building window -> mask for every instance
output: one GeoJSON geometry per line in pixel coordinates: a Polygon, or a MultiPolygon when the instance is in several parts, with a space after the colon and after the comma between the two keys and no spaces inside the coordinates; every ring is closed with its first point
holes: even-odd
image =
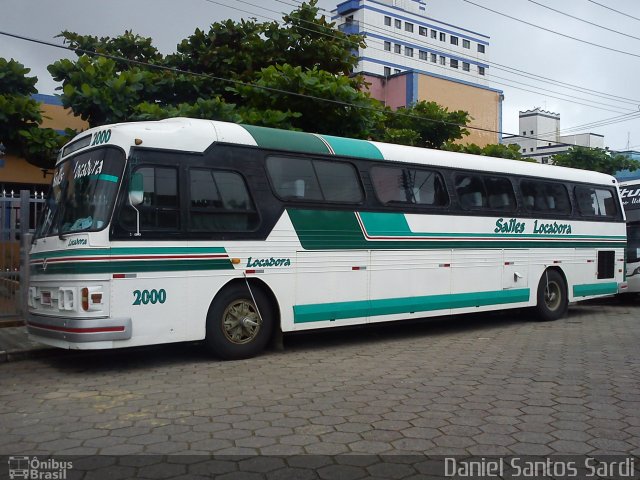
{"type": "Polygon", "coordinates": [[[545,156],[547,157],[542,157],[541,162],[543,164],[548,164],[549,162],[549,158],[551,157],[545,156]]]}
{"type": "Polygon", "coordinates": [[[450,61],[450,67],[456,69],[458,69],[458,60],[452,59],[450,61]]]}
{"type": "Polygon", "coordinates": [[[430,60],[432,63],[436,63],[437,61],[437,55],[435,53],[431,53],[430,56],[430,60]]]}
{"type": "Polygon", "coordinates": [[[462,62],[462,67],[463,71],[469,72],[470,70],[470,64],[467,62],[462,62]]]}
{"type": "Polygon", "coordinates": [[[446,34],[444,32],[440,32],[439,36],[439,40],[445,42],[446,42],[446,34]]]}
{"type": "Polygon", "coordinates": [[[526,131],[523,131],[523,136],[526,136],[526,131]]]}
{"type": "Polygon", "coordinates": [[[447,57],[441,56],[440,55],[439,60],[440,65],[446,65],[446,58],[447,57]]]}
{"type": "Polygon", "coordinates": [[[385,41],[384,44],[384,50],[387,51],[391,51],[391,42],[385,41]]]}
{"type": "Polygon", "coordinates": [[[463,39],[463,45],[462,43],[463,48],[468,49],[470,49],[470,41],[465,39],[463,39]]]}
{"type": "Polygon", "coordinates": [[[401,73],[401,70],[396,68],[395,70],[394,68],[394,74],[398,74],[401,73]]]}
{"type": "Polygon", "coordinates": [[[406,56],[413,57],[413,48],[409,47],[405,47],[404,50],[405,57],[406,56]]]}
{"type": "Polygon", "coordinates": [[[428,52],[424,51],[419,51],[419,58],[422,60],[428,61],[429,57],[429,56],[428,52]]]}
{"type": "Polygon", "coordinates": [[[401,20],[397,19],[395,19],[394,22],[394,27],[400,29],[402,27],[402,23],[401,20]]]}
{"type": "Polygon", "coordinates": [[[534,130],[530,130],[530,134],[533,135],[534,135],[534,130]]]}
{"type": "Polygon", "coordinates": [[[437,31],[432,29],[431,32],[431,38],[436,39],[437,37],[438,32],[437,31]]]}
{"type": "Polygon", "coordinates": [[[413,33],[414,29],[414,25],[412,23],[406,22],[405,23],[405,31],[413,33]]]}
{"type": "Polygon", "coordinates": [[[533,152],[534,150],[534,148],[530,148],[530,152],[533,152]]]}
{"type": "Polygon", "coordinates": [[[401,45],[397,44],[395,44],[394,47],[394,52],[398,54],[402,53],[401,52],[401,45]]]}
{"type": "Polygon", "coordinates": [[[428,36],[428,29],[425,27],[420,26],[419,29],[419,35],[424,36],[428,36]]]}
{"type": "Polygon", "coordinates": [[[481,44],[478,44],[477,49],[478,52],[481,53],[485,53],[485,45],[481,44]]]}
{"type": "Polygon", "coordinates": [[[479,75],[485,76],[483,75],[485,75],[485,69],[486,68],[478,66],[478,71],[479,75]]]}
{"type": "Polygon", "coordinates": [[[391,17],[387,16],[385,16],[384,19],[384,25],[387,26],[391,26],[391,17]]]}
{"type": "Polygon", "coordinates": [[[384,69],[384,76],[387,77],[391,75],[391,68],[385,66],[384,69]]]}
{"type": "Polygon", "coordinates": [[[459,40],[458,37],[454,36],[450,36],[450,43],[453,45],[457,45],[459,44],[459,40]]]}
{"type": "Polygon", "coordinates": [[[526,148],[523,148],[522,151],[522,153],[526,153],[526,148]]]}

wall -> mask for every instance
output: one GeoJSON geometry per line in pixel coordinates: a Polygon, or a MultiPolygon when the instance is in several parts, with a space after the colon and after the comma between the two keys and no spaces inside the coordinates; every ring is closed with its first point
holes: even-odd
{"type": "Polygon", "coordinates": [[[425,75],[418,75],[418,100],[433,101],[444,107],[448,107],[449,111],[462,110],[469,112],[471,118],[470,125],[494,131],[490,132],[468,129],[470,134],[457,142],[463,144],[475,143],[480,146],[499,143],[499,136],[496,132],[500,130],[501,105],[501,94],[493,90],[484,89],[425,75]]]}

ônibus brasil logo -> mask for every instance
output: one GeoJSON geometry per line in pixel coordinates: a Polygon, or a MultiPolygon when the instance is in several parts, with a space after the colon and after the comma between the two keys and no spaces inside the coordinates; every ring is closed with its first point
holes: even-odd
{"type": "Polygon", "coordinates": [[[43,460],[38,459],[38,457],[18,456],[10,456],[8,460],[9,477],[11,480],[16,479],[51,480],[63,480],[67,479],[67,471],[73,468],[72,462],[68,461],[61,461],[50,458],[43,460]]]}

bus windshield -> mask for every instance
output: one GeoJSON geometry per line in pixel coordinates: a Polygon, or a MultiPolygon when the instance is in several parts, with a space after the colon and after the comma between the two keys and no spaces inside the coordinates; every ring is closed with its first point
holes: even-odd
{"type": "Polygon", "coordinates": [[[101,148],[79,154],[64,161],[56,166],[52,184],[43,214],[44,219],[36,233],[36,238],[73,233],[84,231],[96,231],[105,228],[109,221],[123,170],[125,158],[120,150],[113,148],[101,148]]]}
{"type": "Polygon", "coordinates": [[[640,222],[635,222],[627,224],[627,262],[632,263],[640,261],[640,222]]]}

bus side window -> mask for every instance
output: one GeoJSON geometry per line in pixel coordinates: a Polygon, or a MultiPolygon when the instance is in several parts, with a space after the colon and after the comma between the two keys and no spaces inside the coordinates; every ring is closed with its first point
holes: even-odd
{"type": "MultiPolygon", "coordinates": [[[[179,217],[178,174],[177,169],[172,167],[146,166],[137,169],[134,173],[138,174],[142,177],[143,197],[143,202],[136,207],[140,213],[140,231],[150,230],[178,231],[180,227],[179,217]]],[[[127,205],[120,220],[123,227],[130,231],[136,231],[135,211],[132,206],[127,205]]]]}
{"type": "Polygon", "coordinates": [[[258,227],[259,218],[243,177],[239,173],[232,171],[215,170],[199,168],[193,168],[189,170],[190,200],[188,230],[195,232],[242,232],[254,230],[258,227]]]}
{"type": "Polygon", "coordinates": [[[430,170],[401,167],[373,166],[370,171],[376,196],[383,204],[394,203],[413,204],[423,206],[444,206],[448,204],[448,195],[440,173],[430,170]]]}
{"type": "Polygon", "coordinates": [[[607,189],[583,186],[575,186],[575,195],[580,213],[584,216],[596,216],[615,217],[617,214],[615,199],[611,191],[607,189]]]}
{"type": "Polygon", "coordinates": [[[571,215],[571,204],[566,186],[557,183],[534,180],[521,180],[520,185],[523,197],[523,206],[526,211],[533,213],[544,213],[558,215],[571,215]]]}
{"type": "Polygon", "coordinates": [[[464,209],[472,209],[486,207],[487,203],[487,199],[485,190],[481,177],[474,175],[456,175],[455,182],[456,193],[459,199],[461,207],[464,209]]]}

